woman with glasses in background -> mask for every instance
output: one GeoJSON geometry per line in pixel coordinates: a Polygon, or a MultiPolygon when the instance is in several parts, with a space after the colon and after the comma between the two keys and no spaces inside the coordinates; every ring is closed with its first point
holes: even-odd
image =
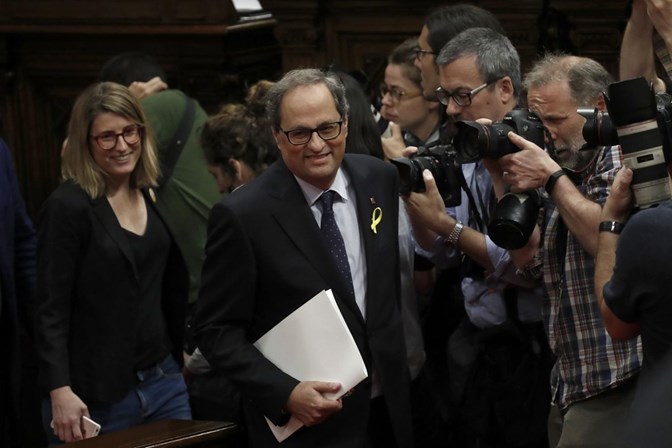
{"type": "Polygon", "coordinates": [[[391,137],[383,137],[383,146],[387,159],[401,157],[402,150],[407,146],[431,146],[438,143],[441,112],[440,104],[436,101],[429,101],[422,96],[421,78],[420,71],[414,64],[417,54],[417,38],[412,38],[405,41],[394,49],[388,58],[388,64],[385,70],[384,83],[380,86],[381,102],[381,116],[390,122],[391,137]]]}
{"type": "Polygon", "coordinates": [[[83,417],[89,417],[102,426],[102,432],[109,432],[151,421],[171,418],[191,419],[187,391],[180,369],[188,279],[184,263],[168,229],[154,207],[155,193],[159,168],[155,147],[142,108],[127,87],[106,82],[92,85],[81,94],[74,105],[69,124],[67,142],[63,148],[61,173],[63,181],[44,203],[38,218],[38,302],[36,308],[37,349],[40,361],[40,384],[49,395],[43,403],[43,424],[51,443],[69,442],[92,436],[83,417]]]}

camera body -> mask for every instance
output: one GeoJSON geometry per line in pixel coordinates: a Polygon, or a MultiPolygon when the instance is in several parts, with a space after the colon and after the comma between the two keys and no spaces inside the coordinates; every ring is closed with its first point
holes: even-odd
{"type": "MultiPolygon", "coordinates": [[[[515,109],[505,115],[502,121],[486,125],[475,122],[462,121],[457,123],[458,130],[454,140],[454,144],[463,161],[474,161],[484,158],[495,159],[520,150],[508,139],[508,133],[511,131],[543,148],[544,144],[544,127],[538,117],[526,109],[515,109]]],[[[518,193],[508,192],[501,197],[492,212],[488,225],[488,234],[493,242],[499,246],[509,250],[521,248],[526,244],[535,226],[541,204],[541,198],[535,190],[518,193]]]]}
{"type": "MultiPolygon", "coordinates": [[[[486,125],[469,121],[457,121],[457,134],[453,138],[453,145],[440,145],[429,149],[421,148],[411,158],[398,158],[390,160],[398,168],[400,179],[400,194],[405,195],[413,191],[424,192],[426,187],[421,173],[427,168],[433,175],[445,204],[449,207],[460,205],[463,176],[461,169],[462,163],[472,163],[484,158],[497,158],[510,153],[516,152],[520,149],[509,141],[507,132],[512,131],[541,147],[544,145],[544,128],[539,118],[526,109],[513,109],[501,121],[486,125]]],[[[488,226],[488,233],[493,242],[501,247],[508,249],[516,249],[525,245],[535,226],[541,201],[536,191],[519,193],[507,193],[502,197],[493,210],[488,226]]]]}
{"type": "Polygon", "coordinates": [[[538,117],[526,109],[514,109],[505,115],[501,121],[486,125],[470,121],[460,121],[456,122],[457,132],[452,142],[463,163],[474,162],[483,158],[497,159],[507,154],[516,152],[520,149],[508,140],[508,132],[511,131],[543,148],[544,144],[544,127],[538,117]]]}
{"type": "Polygon", "coordinates": [[[461,167],[454,149],[453,145],[437,145],[430,148],[420,147],[417,152],[409,158],[404,157],[391,159],[391,163],[397,167],[400,180],[400,194],[405,195],[415,192],[422,192],[426,191],[422,173],[424,169],[428,169],[432,174],[436,182],[437,187],[447,207],[453,207],[461,204],[461,167]]]}
{"type": "Polygon", "coordinates": [[[672,133],[672,97],[666,93],[655,94],[651,84],[642,77],[610,84],[605,95],[608,114],[595,109],[580,109],[576,111],[587,119],[583,129],[584,138],[589,146],[620,145],[625,165],[633,170],[633,180],[631,185],[634,195],[637,208],[642,209],[650,207],[671,198],[668,179],[667,164],[671,159],[672,133]]]}

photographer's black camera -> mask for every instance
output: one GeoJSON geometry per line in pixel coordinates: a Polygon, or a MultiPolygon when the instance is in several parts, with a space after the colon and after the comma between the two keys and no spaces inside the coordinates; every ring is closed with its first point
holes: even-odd
{"type": "Polygon", "coordinates": [[[430,148],[419,147],[417,152],[409,158],[396,158],[390,160],[398,169],[400,181],[400,194],[405,195],[415,192],[425,192],[425,187],[422,173],[425,168],[431,172],[436,182],[437,187],[447,207],[460,205],[461,201],[461,168],[452,145],[437,145],[430,148]]]}
{"type": "Polygon", "coordinates": [[[668,181],[667,162],[671,160],[672,130],[672,97],[664,93],[655,94],[652,85],[642,77],[610,84],[605,95],[608,114],[595,109],[578,109],[579,113],[586,118],[583,134],[588,146],[620,145],[625,165],[633,170],[633,180],[631,185],[635,197],[636,207],[643,209],[670,199],[671,195],[668,181]]]}
{"type": "Polygon", "coordinates": [[[514,109],[505,116],[502,121],[486,125],[470,121],[460,121],[456,123],[457,131],[453,143],[462,163],[474,162],[483,158],[497,159],[506,154],[516,152],[520,149],[510,142],[507,135],[510,130],[541,147],[544,145],[544,127],[538,117],[525,109],[514,109]]]}
{"type": "MultiPolygon", "coordinates": [[[[484,125],[477,122],[461,121],[456,124],[458,129],[453,142],[462,162],[475,161],[485,158],[495,159],[520,150],[508,138],[509,130],[541,147],[544,147],[544,126],[536,115],[525,109],[514,109],[504,117],[501,122],[494,122],[489,125],[484,125]]],[[[537,221],[538,213],[541,203],[541,199],[535,190],[518,193],[507,193],[502,196],[492,212],[488,225],[488,234],[493,242],[499,246],[509,250],[521,248],[527,243],[537,221]]]]}

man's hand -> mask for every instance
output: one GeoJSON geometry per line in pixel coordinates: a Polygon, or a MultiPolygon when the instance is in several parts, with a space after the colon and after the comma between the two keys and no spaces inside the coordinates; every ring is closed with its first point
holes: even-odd
{"type": "Polygon", "coordinates": [[[503,181],[510,185],[513,192],[521,192],[526,190],[544,187],[551,174],[561,169],[561,168],[544,150],[535,144],[512,132],[508,132],[508,139],[521,150],[515,153],[506,155],[499,159],[500,166],[504,172],[503,181]]]}
{"type": "Polygon", "coordinates": [[[164,90],[168,88],[168,86],[161,78],[157,76],[146,82],[141,82],[135,81],[129,85],[129,90],[140,100],[154,93],[164,90]]]}
{"type": "Polygon", "coordinates": [[[439,192],[432,174],[428,169],[422,172],[426,190],[424,193],[413,192],[404,199],[407,211],[415,229],[417,224],[438,234],[448,226],[455,226],[455,220],[446,213],[445,204],[439,192]],[[448,222],[452,220],[452,224],[448,222]]]}
{"type": "Polygon", "coordinates": [[[391,137],[381,137],[381,140],[385,156],[387,160],[402,157],[406,145],[404,141],[401,129],[396,123],[390,122],[389,127],[391,131],[391,137]]]}
{"type": "Polygon", "coordinates": [[[69,385],[52,390],[50,394],[52,405],[53,426],[54,434],[65,443],[84,439],[81,427],[82,415],[90,417],[87,406],[81,400],[71,389],[69,385]]]}
{"type": "Polygon", "coordinates": [[[286,410],[299,420],[306,426],[312,426],[322,422],[334,413],[342,410],[342,404],[340,400],[333,400],[325,398],[322,393],[336,393],[341,389],[341,385],[337,383],[310,381],[305,381],[298,384],[293,390],[290,395],[286,405],[286,410]]]}
{"type": "Polygon", "coordinates": [[[634,198],[630,186],[632,181],[633,173],[631,168],[623,167],[616,175],[608,197],[602,209],[601,218],[602,221],[617,221],[622,223],[626,222],[630,214],[634,202],[634,198]]]}

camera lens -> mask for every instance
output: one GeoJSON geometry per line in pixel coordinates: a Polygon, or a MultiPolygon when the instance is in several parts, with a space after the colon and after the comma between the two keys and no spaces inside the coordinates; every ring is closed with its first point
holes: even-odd
{"type": "Polygon", "coordinates": [[[464,162],[471,162],[481,159],[482,148],[489,148],[489,138],[486,127],[476,122],[460,121],[456,123],[457,132],[453,139],[453,144],[456,150],[464,162]]]}
{"type": "Polygon", "coordinates": [[[499,246],[508,250],[513,250],[522,248],[527,242],[534,229],[536,223],[540,205],[540,199],[536,190],[531,190],[526,192],[517,194],[513,193],[508,193],[502,196],[496,205],[488,225],[488,233],[492,241],[499,246]]]}
{"type": "Polygon", "coordinates": [[[577,113],[586,119],[582,133],[588,147],[593,147],[618,144],[617,128],[613,124],[610,119],[608,113],[600,111],[599,109],[585,108],[578,108],[577,113]]]}
{"type": "Polygon", "coordinates": [[[399,191],[401,195],[407,195],[416,190],[418,179],[417,180],[419,174],[416,166],[411,159],[402,157],[400,158],[395,158],[390,160],[392,164],[396,166],[399,176],[399,191]]]}

